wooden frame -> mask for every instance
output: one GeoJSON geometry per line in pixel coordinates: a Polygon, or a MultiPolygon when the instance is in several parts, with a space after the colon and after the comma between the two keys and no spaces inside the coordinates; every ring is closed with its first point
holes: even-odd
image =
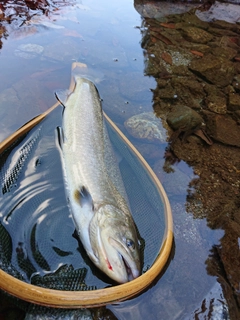
{"type": "MultiPolygon", "coordinates": [[[[164,241],[157,257],[151,268],[142,275],[132,281],[112,287],[102,289],[87,291],[67,291],[48,289],[29,284],[17,279],[0,269],[0,289],[1,289],[16,297],[29,302],[50,307],[63,308],[79,308],[94,307],[109,304],[128,299],[138,294],[148,287],[160,273],[167,261],[171,251],[173,239],[173,226],[171,210],[168,198],[160,182],[148,164],[137,150],[104,112],[104,117],[111,126],[122,138],[140,160],[142,164],[147,170],[149,175],[157,187],[161,197],[164,207],[166,226],[165,230],[164,241]]],[[[30,130],[40,122],[53,110],[60,104],[57,103],[44,113],[38,116],[19,129],[9,137],[0,143],[0,154],[14,142],[19,137],[30,130]]],[[[71,92],[74,87],[74,82],[72,77],[70,88],[71,92]]],[[[73,63],[72,70],[80,65],[77,63],[73,63]]]]}

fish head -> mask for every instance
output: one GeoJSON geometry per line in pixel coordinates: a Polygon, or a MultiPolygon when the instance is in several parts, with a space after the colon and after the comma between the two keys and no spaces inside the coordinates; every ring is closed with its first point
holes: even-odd
{"type": "Polygon", "coordinates": [[[95,263],[103,272],[118,283],[124,283],[134,279],[140,275],[141,269],[139,246],[139,241],[137,236],[136,227],[130,214],[131,213],[126,213],[112,205],[103,205],[95,214],[95,216],[91,223],[90,228],[94,229],[94,232],[90,232],[90,240],[94,254],[97,259],[97,263],[95,263]]]}

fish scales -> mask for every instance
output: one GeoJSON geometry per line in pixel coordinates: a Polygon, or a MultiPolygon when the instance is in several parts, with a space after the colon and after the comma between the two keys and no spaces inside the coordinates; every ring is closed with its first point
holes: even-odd
{"type": "Polygon", "coordinates": [[[140,267],[139,248],[136,228],[130,212],[119,169],[116,162],[104,122],[99,95],[93,83],[83,78],[76,76],[75,81],[75,87],[73,92],[69,95],[64,108],[62,133],[59,139],[62,152],[62,160],[66,185],[67,195],[77,231],[89,257],[99,268],[114,280],[120,282],[126,282],[140,275],[140,267]]]}

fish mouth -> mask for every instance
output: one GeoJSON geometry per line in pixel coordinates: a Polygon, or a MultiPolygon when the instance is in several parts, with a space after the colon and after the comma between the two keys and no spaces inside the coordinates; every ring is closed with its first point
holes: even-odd
{"type": "MultiPolygon", "coordinates": [[[[119,267],[125,270],[124,275],[125,280],[121,281],[122,282],[127,282],[132,280],[136,278],[140,275],[140,272],[136,262],[135,262],[133,257],[128,253],[128,251],[123,244],[119,241],[112,238],[109,238],[109,242],[114,248],[117,252],[119,260],[120,266],[122,267],[119,267]]],[[[123,270],[122,271],[123,274],[123,270]]]]}
{"type": "Polygon", "coordinates": [[[123,255],[120,255],[122,254],[118,252],[119,255],[122,260],[126,270],[127,274],[128,281],[130,281],[134,279],[135,278],[137,277],[134,277],[132,270],[126,259],[125,259],[123,255]]]}

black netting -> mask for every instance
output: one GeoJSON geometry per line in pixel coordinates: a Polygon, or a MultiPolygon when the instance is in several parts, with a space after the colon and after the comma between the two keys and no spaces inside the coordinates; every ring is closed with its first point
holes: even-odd
{"type": "MultiPolygon", "coordinates": [[[[0,266],[3,271],[23,281],[39,286],[58,290],[93,290],[111,285],[111,281],[98,270],[91,262],[74,235],[74,226],[69,211],[65,195],[60,157],[56,142],[56,127],[62,124],[62,110],[59,106],[27,134],[18,140],[0,156],[0,266]]],[[[141,252],[143,259],[143,271],[149,269],[158,255],[163,240],[166,225],[164,208],[159,191],[146,170],[136,155],[114,129],[107,123],[110,138],[114,147],[121,156],[120,169],[129,201],[133,217],[141,238],[141,252]]]]}

